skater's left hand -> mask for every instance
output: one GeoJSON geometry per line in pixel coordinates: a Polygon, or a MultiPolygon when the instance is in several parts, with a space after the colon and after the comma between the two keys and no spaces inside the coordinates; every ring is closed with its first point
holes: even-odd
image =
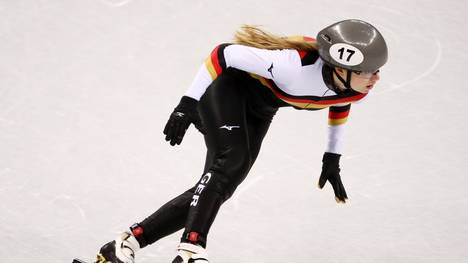
{"type": "Polygon", "coordinates": [[[170,142],[171,146],[178,145],[181,143],[186,131],[190,124],[195,124],[194,125],[202,134],[206,134],[206,131],[200,118],[197,107],[198,101],[192,98],[187,96],[182,96],[181,100],[170,116],[168,121],[165,126],[163,133],[166,135],[165,140],[170,142]]]}
{"type": "Polygon", "coordinates": [[[345,203],[348,198],[345,189],[341,180],[339,164],[339,160],[341,155],[333,153],[326,152],[323,157],[323,163],[322,170],[318,184],[319,188],[322,189],[327,181],[329,181],[333,188],[335,195],[335,200],[339,203],[345,203]]]}

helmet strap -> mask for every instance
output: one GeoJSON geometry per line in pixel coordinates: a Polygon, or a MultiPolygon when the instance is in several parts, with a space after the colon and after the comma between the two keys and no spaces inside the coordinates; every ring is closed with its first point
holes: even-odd
{"type": "Polygon", "coordinates": [[[347,70],[346,80],[342,78],[340,74],[339,75],[337,71],[335,67],[334,72],[335,74],[339,80],[347,89],[351,89],[351,76],[352,72],[351,70],[347,70]]]}

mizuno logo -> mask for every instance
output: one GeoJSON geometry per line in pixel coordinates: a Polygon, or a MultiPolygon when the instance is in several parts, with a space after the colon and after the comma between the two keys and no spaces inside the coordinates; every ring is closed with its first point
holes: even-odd
{"type": "Polygon", "coordinates": [[[234,128],[240,128],[240,126],[231,126],[223,125],[225,126],[221,126],[220,129],[226,129],[230,131],[234,128]]]}
{"type": "Polygon", "coordinates": [[[273,70],[273,62],[270,67],[269,67],[267,71],[271,74],[272,78],[274,78],[272,70],[273,70]]]}

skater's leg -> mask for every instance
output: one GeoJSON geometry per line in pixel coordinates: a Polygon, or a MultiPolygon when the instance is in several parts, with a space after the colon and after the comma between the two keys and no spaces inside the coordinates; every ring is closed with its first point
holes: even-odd
{"type": "MultiPolygon", "coordinates": [[[[207,137],[208,155],[207,162],[205,166],[205,174],[210,173],[213,177],[213,172],[217,174],[217,187],[214,187],[215,193],[206,193],[203,198],[201,208],[191,210],[197,210],[202,212],[192,215],[198,218],[199,222],[204,222],[206,228],[195,228],[187,224],[185,236],[192,231],[200,233],[203,242],[206,246],[206,238],[209,229],[222,203],[230,197],[238,185],[243,181],[256,159],[260,150],[262,142],[267,132],[273,117],[277,109],[269,109],[262,115],[246,113],[246,121],[244,124],[247,128],[247,138],[248,144],[245,149],[241,147],[243,144],[242,140],[235,142],[231,136],[231,140],[223,140],[232,143],[229,145],[225,145],[224,151],[216,151],[217,147],[213,147],[213,145],[219,146],[216,141],[211,141],[207,137]],[[224,195],[219,194],[224,188],[224,195]]],[[[207,179],[202,177],[198,185],[204,187],[201,183],[207,179]]],[[[197,225],[196,220],[190,224],[197,225]]],[[[196,202],[200,202],[201,194],[196,202]]],[[[187,221],[191,220],[190,215],[187,221]]],[[[212,189],[207,188],[209,192],[212,189]]]]}
{"type": "Polygon", "coordinates": [[[248,128],[249,146],[251,157],[251,167],[256,159],[258,155],[264,138],[270,126],[272,120],[278,108],[265,107],[261,109],[250,109],[258,112],[246,114],[248,128]]]}
{"type": "MultiPolygon", "coordinates": [[[[141,237],[137,237],[142,247],[153,243],[164,237],[176,232],[184,227],[187,217],[190,205],[196,187],[193,187],[164,205],[151,215],[141,222],[138,225],[143,229],[141,237]]],[[[206,155],[206,158],[204,171],[206,172],[213,162],[214,155],[208,151],[206,155]]]]}
{"type": "Polygon", "coordinates": [[[205,140],[208,150],[208,156],[212,156],[212,162],[206,165],[204,175],[196,186],[186,223],[184,237],[187,238],[189,233],[196,232],[199,239],[197,242],[204,246],[206,237],[220,207],[233,193],[239,184],[244,180],[252,163],[252,159],[249,145],[248,126],[246,120],[246,97],[235,77],[225,74],[216,80],[200,102],[199,110],[206,130],[205,140]]]}
{"type": "Polygon", "coordinates": [[[140,223],[132,226],[131,231],[127,231],[118,236],[115,240],[107,243],[101,248],[99,253],[95,262],[98,263],[110,262],[115,263],[134,263],[135,252],[144,247],[153,243],[161,238],[173,233],[183,228],[188,212],[189,205],[193,195],[194,189],[193,187],[164,205],[154,213],[140,223]]]}
{"type": "Polygon", "coordinates": [[[196,260],[201,258],[200,262],[206,262],[206,237],[220,207],[233,193],[237,186],[243,181],[258,155],[262,141],[276,112],[277,108],[262,108],[261,114],[253,114],[245,104],[249,102],[239,88],[238,84],[227,76],[218,79],[220,86],[215,86],[208,90],[200,105],[200,114],[208,131],[205,140],[208,148],[207,161],[205,165],[205,172],[195,189],[190,208],[184,233],[178,250],[178,254],[172,263],[193,262],[199,262],[196,260]]]}
{"type": "Polygon", "coordinates": [[[138,224],[143,229],[141,236],[137,237],[142,246],[143,247],[151,244],[162,238],[171,234],[183,228],[186,220],[190,203],[194,192],[194,188],[192,188],[168,202],[151,215],[138,224]]]}

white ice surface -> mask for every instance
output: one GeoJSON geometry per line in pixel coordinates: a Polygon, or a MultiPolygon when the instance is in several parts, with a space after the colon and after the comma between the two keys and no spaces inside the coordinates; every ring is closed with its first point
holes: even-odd
{"type": "MultiPolygon", "coordinates": [[[[209,236],[209,252],[213,263],[264,262],[390,262],[468,262],[468,167],[467,118],[468,2],[461,0],[326,1],[284,0],[231,1],[182,0],[0,0],[0,257],[2,262],[65,263],[77,256],[91,260],[99,247],[134,222],[140,221],[168,200],[193,185],[200,175],[205,152],[203,139],[192,127],[180,147],[171,147],[163,140],[162,129],[171,111],[187,88],[199,66],[215,44],[231,40],[233,32],[243,23],[262,25],[270,31],[285,35],[304,34],[314,36],[319,29],[340,19],[359,18],[375,24],[388,40],[390,58],[381,75],[382,80],[366,101],[353,107],[346,133],[346,152],[342,161],[342,174],[350,199],[346,205],[336,205],[330,186],[321,191],[316,187],[326,136],[326,111],[311,112],[282,109],[275,118],[256,164],[233,198],[223,206],[209,236]]],[[[137,253],[137,263],[171,262],[179,237],[177,233],[137,253]]]]}

